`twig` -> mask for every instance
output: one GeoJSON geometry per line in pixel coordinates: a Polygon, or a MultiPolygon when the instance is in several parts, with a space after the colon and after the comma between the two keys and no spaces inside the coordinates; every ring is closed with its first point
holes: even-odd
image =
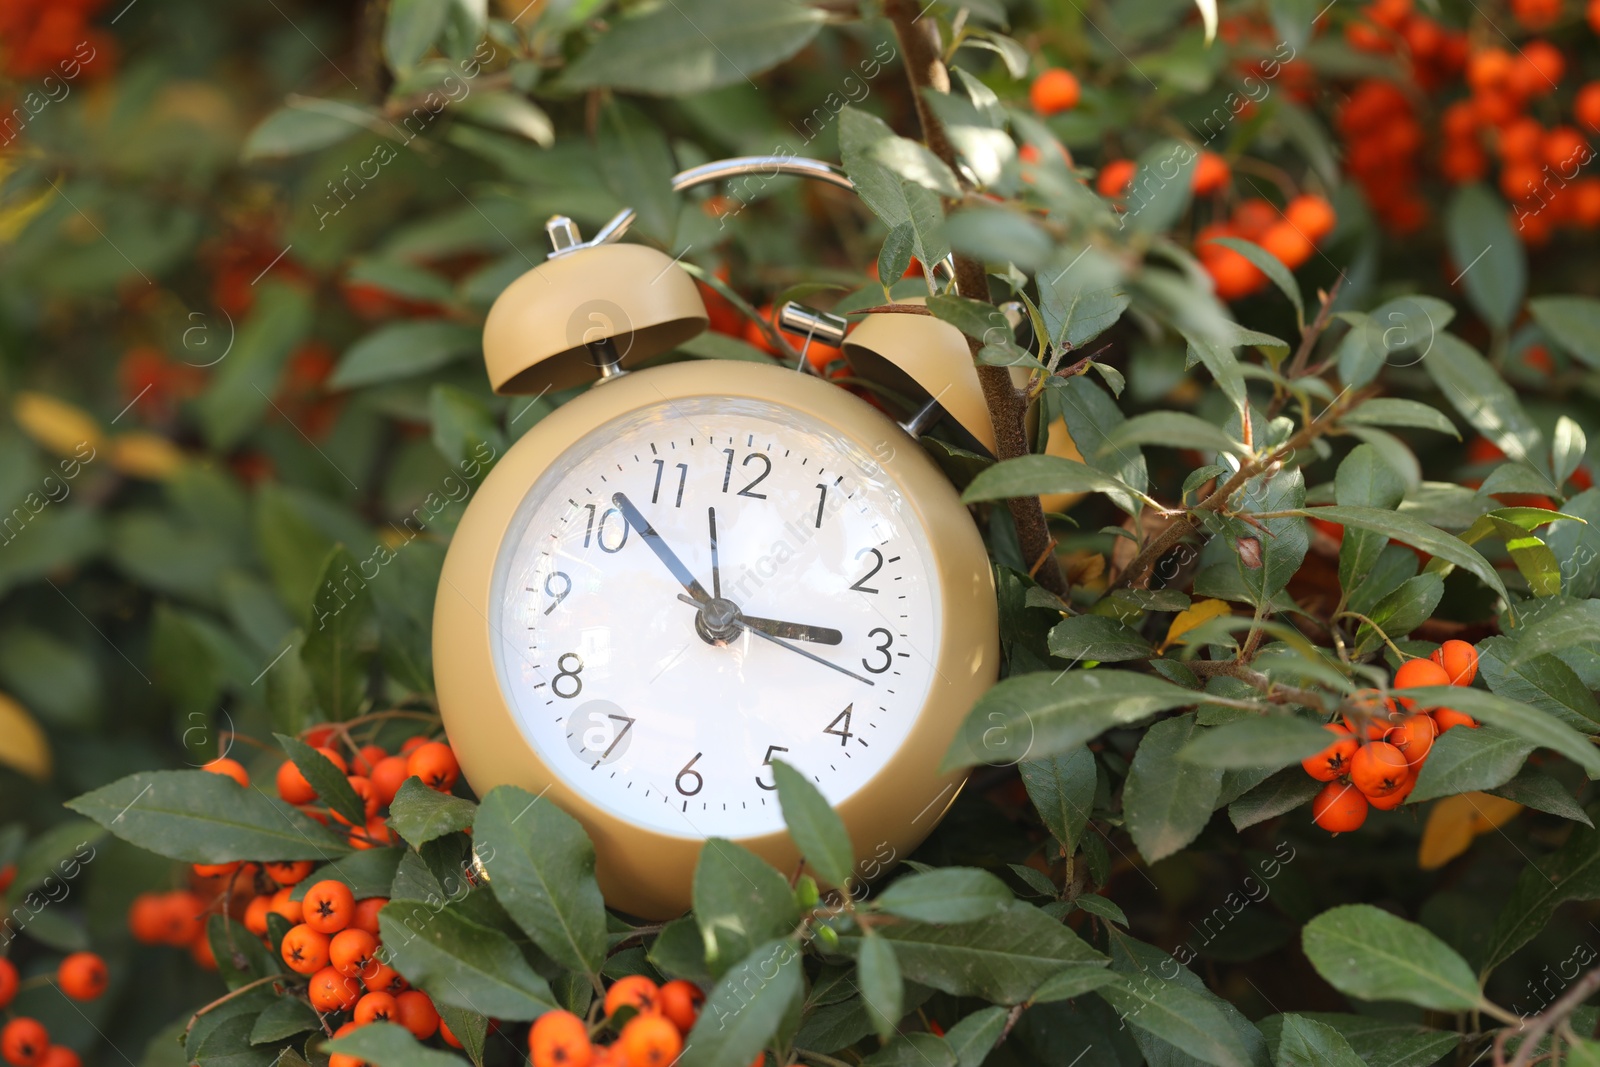
{"type": "Polygon", "coordinates": [[[271,974],[263,977],[236,988],[198,1009],[193,1015],[186,1026],[185,1031],[186,1038],[200,1017],[248,991],[268,983],[283,980],[287,977],[281,974],[271,974]]]}
{"type": "Polygon", "coordinates": [[[1509,1062],[1509,1067],[1527,1067],[1542,1038],[1555,1026],[1565,1023],[1575,1009],[1596,992],[1600,992],[1600,966],[1588,972],[1571,987],[1545,1011],[1528,1020],[1517,1020],[1520,1024],[1517,1029],[1505,1028],[1498,1033],[1494,1042],[1494,1067],[1508,1067],[1504,1057],[1506,1043],[1514,1036],[1523,1035],[1515,1057],[1509,1062]]]}
{"type": "MultiPolygon", "coordinates": [[[[1322,693],[1277,683],[1268,675],[1235,660],[1216,661],[1204,660],[1185,661],[1185,666],[1201,677],[1225,676],[1237,679],[1259,690],[1273,703],[1299,705],[1323,710],[1322,693]]],[[[1216,703],[1223,701],[1208,693],[1203,702],[1216,703]]]]}
{"type": "MultiPolygon", "coordinates": [[[[959,175],[956,152],[925,95],[925,90],[950,93],[950,75],[931,34],[937,31],[935,20],[922,20],[918,0],[885,0],[884,13],[892,24],[901,52],[925,146],[959,175]]],[[[1008,368],[977,363],[978,340],[967,338],[996,437],[998,459],[1002,461],[1031,453],[1026,426],[1027,403],[1023,392],[1012,384],[1008,368]]],[[[1049,548],[1050,530],[1037,496],[1010,499],[1006,503],[1015,524],[1023,559],[1044,558],[1036,576],[1038,583],[1060,597],[1067,595],[1067,584],[1059,563],[1049,548]]],[[[987,274],[982,264],[968,256],[953,256],[956,289],[964,296],[987,302],[989,298],[987,274]]]]}
{"type": "MultiPolygon", "coordinates": [[[[1304,375],[1309,358],[1318,341],[1327,328],[1331,319],[1332,309],[1346,276],[1342,271],[1324,294],[1317,314],[1310,325],[1303,329],[1300,343],[1286,371],[1286,377],[1291,381],[1304,375]]],[[[1280,387],[1276,392],[1268,408],[1267,415],[1269,419],[1276,415],[1287,401],[1289,394],[1280,387]]]]}

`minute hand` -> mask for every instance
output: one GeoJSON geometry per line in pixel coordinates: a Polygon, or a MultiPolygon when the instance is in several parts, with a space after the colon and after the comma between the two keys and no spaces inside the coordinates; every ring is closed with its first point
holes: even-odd
{"type": "Polygon", "coordinates": [[[709,602],[711,597],[686,566],[665,542],[649,522],[622,492],[617,492],[612,495],[612,502],[620,511],[628,525],[642,538],[650,549],[672,573],[674,577],[697,603],[702,604],[709,602]]]}

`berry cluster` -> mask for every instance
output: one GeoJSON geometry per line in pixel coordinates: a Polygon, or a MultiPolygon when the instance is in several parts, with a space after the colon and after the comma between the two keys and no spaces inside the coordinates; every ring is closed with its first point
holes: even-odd
{"type": "MultiPolygon", "coordinates": [[[[1268,277],[1243,254],[1215,241],[1219,238],[1235,237],[1256,243],[1293,271],[1307,261],[1320,243],[1332,233],[1338,220],[1329,201],[1315,194],[1303,194],[1292,199],[1281,211],[1261,197],[1240,201],[1229,218],[1202,227],[1195,236],[1195,250],[1221,299],[1232,301],[1258,292],[1268,285],[1268,277]]],[[[1196,192],[1201,170],[1196,168],[1196,192]]]]}
{"type": "MultiPolygon", "coordinates": [[[[330,743],[334,740],[333,728],[319,727],[307,733],[305,741],[345,775],[353,791],[363,801],[366,825],[351,828],[347,839],[352,848],[363,849],[388,845],[394,841],[383,813],[407,778],[416,777],[433,790],[449,792],[459,778],[459,765],[449,744],[420,737],[409,738],[394,756],[376,743],[357,747],[347,741],[353,755],[349,760],[330,743]]],[[[292,761],[285,761],[276,772],[276,788],[281,798],[327,826],[351,826],[343,815],[317,803],[319,795],[292,761]]]]}
{"type": "MultiPolygon", "coordinates": [[[[17,1016],[8,1020],[0,1030],[0,1056],[12,1067],[79,1067],[80,1059],[76,1052],[65,1046],[51,1044],[47,1028],[31,1017],[17,1016]]],[[[105,992],[108,980],[107,967],[102,958],[93,952],[79,951],[62,958],[56,970],[55,983],[62,993],[75,1000],[87,1001],[97,998],[105,992]]],[[[22,985],[16,966],[7,958],[0,957],[0,1010],[9,1007],[22,985]]]]}
{"type": "MultiPolygon", "coordinates": [[[[1478,727],[1473,717],[1446,707],[1418,709],[1414,700],[1402,697],[1399,701],[1375,692],[1361,696],[1365,714],[1324,725],[1337,739],[1322,751],[1302,761],[1302,766],[1312,778],[1327,783],[1312,801],[1313,822],[1332,833],[1352,831],[1363,825],[1370,807],[1391,811],[1408,798],[1438,734],[1457,726],[1478,727]]],[[[1399,689],[1451,685],[1470,686],[1477,675],[1478,656],[1474,646],[1462,640],[1448,640],[1427,659],[1408,660],[1394,673],[1393,686],[1399,689]]]]}
{"type": "Polygon", "coordinates": [[[88,26],[88,20],[104,5],[104,0],[0,0],[0,60],[6,74],[16,79],[34,79],[55,73],[68,78],[77,77],[77,69],[97,77],[110,73],[113,65],[113,37],[101,28],[88,26]]]}
{"type": "MultiPolygon", "coordinates": [[[[591,1027],[580,1017],[563,1009],[545,1013],[533,1023],[529,1032],[529,1050],[532,1067],[667,1067],[679,1057],[705,997],[699,988],[682,978],[659,985],[644,975],[631,975],[618,979],[607,991],[602,1005],[605,1018],[591,1027]],[[616,1031],[611,1044],[600,1044],[600,1034],[616,1031]]],[[[760,1067],[765,1057],[759,1054],[750,1067],[760,1067]]]]}

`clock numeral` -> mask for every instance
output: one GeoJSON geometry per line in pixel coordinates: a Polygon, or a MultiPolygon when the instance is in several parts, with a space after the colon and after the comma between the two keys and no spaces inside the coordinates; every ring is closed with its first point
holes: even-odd
{"type": "Polygon", "coordinates": [[[826,502],[828,486],[824,483],[819,483],[815,486],[819,491],[819,501],[816,515],[814,523],[815,528],[820,529],[822,522],[826,502]]]}
{"type": "Polygon", "coordinates": [[[864,584],[881,570],[884,564],[884,558],[879,550],[875,548],[866,548],[857,553],[855,558],[859,560],[869,553],[874,557],[874,562],[868,572],[855,582],[850,588],[855,591],[871,594],[878,594],[880,590],[864,584]]]}
{"type": "Polygon", "coordinates": [[[703,789],[704,781],[700,773],[692,769],[703,753],[697,752],[693,757],[678,774],[675,780],[675,787],[680,794],[687,797],[695,796],[703,789]],[[693,788],[685,788],[684,782],[686,778],[693,778],[693,788]]]}
{"type": "Polygon", "coordinates": [[[883,662],[881,666],[873,666],[869,664],[866,657],[861,658],[862,666],[868,671],[875,674],[881,674],[887,671],[892,663],[892,655],[890,651],[893,641],[893,633],[887,629],[879,627],[872,629],[869,633],[869,637],[882,636],[882,643],[874,646],[875,651],[883,653],[883,662]]]}
{"type": "Polygon", "coordinates": [[[545,596],[554,598],[542,614],[548,615],[553,612],[572,590],[572,582],[570,576],[560,571],[555,571],[548,575],[544,583],[545,596]],[[558,594],[551,587],[557,578],[564,584],[558,594]]]}
{"type": "MultiPolygon", "coordinates": [[[[751,491],[769,476],[772,470],[771,459],[763,453],[753,452],[746,455],[740,466],[749,466],[752,460],[759,461],[763,466],[762,471],[742,489],[736,495],[758,499],[766,499],[766,494],[751,491]]],[[[735,451],[730,448],[722,450],[727,457],[722,492],[726,493],[729,489],[735,451]]]]}
{"type": "MultiPolygon", "coordinates": [[[[781,752],[789,752],[788,748],[784,746],[769,745],[762,766],[770,766],[774,753],[781,752]]],[[[762,790],[773,791],[777,789],[776,784],[766,784],[759,774],[755,778],[756,783],[762,790]]]]}
{"type": "Polygon", "coordinates": [[[620,730],[611,725],[597,722],[584,733],[583,740],[584,748],[592,751],[605,744],[604,750],[591,766],[591,770],[597,767],[608,758],[628,733],[635,721],[633,717],[617,714],[608,714],[607,719],[622,723],[620,730]]]}
{"type": "Polygon", "coordinates": [[[613,554],[620,551],[626,543],[630,528],[625,520],[621,522],[621,535],[614,545],[608,544],[606,536],[608,525],[613,516],[621,516],[618,508],[610,508],[600,515],[597,530],[596,517],[598,506],[592,503],[582,505],[588,512],[588,517],[583,545],[584,549],[590,546],[592,539],[598,544],[602,551],[613,554]]]}
{"type": "MultiPolygon", "coordinates": [[[[665,461],[659,458],[651,461],[657,468],[651,501],[652,505],[658,502],[664,472],[666,465],[665,461]]],[[[676,493],[674,507],[681,507],[686,484],[686,479],[688,467],[687,463],[679,463],[675,465],[679,473],[679,483],[676,493]]]]}
{"type": "Polygon", "coordinates": [[[845,746],[850,738],[854,736],[850,729],[850,725],[852,716],[853,704],[846,707],[822,732],[840,737],[840,746],[845,746]]]}
{"type": "Polygon", "coordinates": [[[551,689],[556,695],[566,699],[574,698],[582,692],[583,684],[580,675],[585,665],[578,654],[570,652],[561,655],[557,660],[558,672],[551,682],[551,689]],[[562,689],[564,680],[570,680],[571,685],[570,692],[562,689]],[[576,667],[567,667],[568,659],[576,662],[576,667]]]}

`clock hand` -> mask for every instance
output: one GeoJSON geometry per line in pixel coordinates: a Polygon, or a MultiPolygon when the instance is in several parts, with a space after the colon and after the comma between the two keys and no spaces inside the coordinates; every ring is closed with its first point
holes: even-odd
{"type": "Polygon", "coordinates": [[[648,521],[622,492],[616,492],[612,497],[613,504],[618,508],[629,526],[642,538],[650,549],[672,573],[674,577],[687,591],[697,604],[707,603],[712,599],[678,556],[674,553],[648,521]]]}
{"type": "Polygon", "coordinates": [[[718,538],[717,534],[715,510],[714,506],[708,508],[708,512],[711,558],[711,569],[713,585],[713,597],[720,598],[720,574],[718,560],[718,538]]]}
{"type": "MultiPolygon", "coordinates": [[[[747,632],[829,667],[869,686],[876,685],[872,680],[814,654],[799,646],[792,643],[757,625],[759,623],[783,633],[786,627],[817,634],[820,643],[836,644],[842,641],[842,635],[838,631],[825,628],[778,622],[736,614],[733,621],[743,627],[747,632]],[[825,640],[831,636],[836,640],[825,640]]],[[[693,598],[680,594],[678,598],[686,603],[695,604],[693,598]]]]}
{"type": "MultiPolygon", "coordinates": [[[[829,645],[839,645],[842,641],[842,633],[836,629],[751,616],[737,612],[734,621],[752,629],[781,638],[806,641],[829,645]]],[[[699,605],[691,598],[680,593],[677,598],[691,605],[699,605]]]]}

